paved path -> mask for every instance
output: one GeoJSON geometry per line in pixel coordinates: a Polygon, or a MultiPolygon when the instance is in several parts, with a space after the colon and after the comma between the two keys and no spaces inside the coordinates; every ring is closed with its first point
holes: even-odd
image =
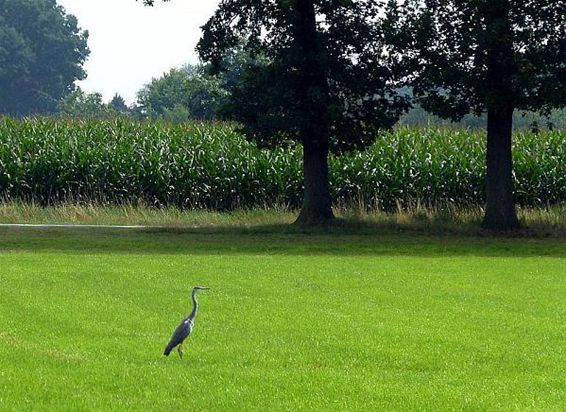
{"type": "Polygon", "coordinates": [[[155,228],[159,226],[136,226],[114,225],[92,225],[70,224],[0,224],[0,228],[3,227],[10,228],[8,227],[21,228],[84,228],[119,229],[138,229],[155,228]]]}

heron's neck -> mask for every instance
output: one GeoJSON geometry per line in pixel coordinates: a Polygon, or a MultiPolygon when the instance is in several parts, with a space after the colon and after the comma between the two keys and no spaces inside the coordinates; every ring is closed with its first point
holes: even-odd
{"type": "Polygon", "coordinates": [[[196,291],[193,291],[192,295],[193,307],[191,312],[189,316],[190,319],[193,319],[196,315],[198,308],[198,303],[196,297],[196,291]]]}

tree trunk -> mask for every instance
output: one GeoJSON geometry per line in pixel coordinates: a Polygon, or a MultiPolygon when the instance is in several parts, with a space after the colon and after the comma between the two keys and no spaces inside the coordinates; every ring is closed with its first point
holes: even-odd
{"type": "Polygon", "coordinates": [[[487,229],[500,230],[512,230],[518,228],[519,224],[513,201],[512,160],[512,126],[513,108],[496,110],[489,110],[488,115],[487,140],[487,200],[485,216],[483,222],[483,227],[487,229]]]}
{"type": "Polygon", "coordinates": [[[331,207],[331,200],[329,187],[328,159],[330,135],[328,104],[329,89],[318,36],[315,9],[313,0],[294,0],[293,45],[293,51],[289,66],[298,68],[295,86],[295,91],[297,98],[297,110],[300,114],[299,129],[304,151],[304,197],[301,211],[296,223],[300,225],[318,225],[327,223],[334,218],[331,207]]]}
{"type": "Polygon", "coordinates": [[[311,142],[306,142],[303,146],[304,152],[303,163],[304,175],[304,197],[301,211],[296,223],[304,226],[323,225],[335,219],[331,208],[331,199],[329,187],[328,152],[328,146],[318,144],[311,142]]]}
{"type": "Polygon", "coordinates": [[[518,228],[519,224],[513,202],[512,165],[512,134],[514,103],[514,93],[513,78],[517,72],[514,60],[514,52],[513,45],[514,39],[511,18],[511,6],[509,0],[491,0],[483,4],[486,24],[487,76],[488,95],[487,100],[488,113],[487,142],[487,176],[486,180],[487,196],[486,211],[483,222],[483,227],[496,230],[512,230],[518,228]]]}

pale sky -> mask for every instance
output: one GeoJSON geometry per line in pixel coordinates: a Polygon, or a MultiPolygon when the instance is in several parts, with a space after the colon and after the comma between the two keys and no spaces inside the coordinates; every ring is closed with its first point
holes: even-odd
{"type": "Polygon", "coordinates": [[[144,7],[140,1],[130,0],[56,0],[59,4],[65,8],[67,13],[75,15],[78,19],[80,27],[89,31],[89,46],[91,53],[85,67],[88,75],[87,79],[78,83],[87,92],[101,92],[105,100],[110,100],[115,93],[122,95],[128,103],[133,103],[137,91],[154,77],[158,77],[164,72],[188,62],[197,62],[197,57],[194,49],[201,35],[200,27],[212,16],[220,0],[172,0],[168,2],[157,0],[154,7],[144,7]]]}

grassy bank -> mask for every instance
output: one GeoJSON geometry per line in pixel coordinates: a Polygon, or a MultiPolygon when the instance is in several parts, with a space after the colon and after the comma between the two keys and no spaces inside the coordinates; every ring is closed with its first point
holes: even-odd
{"type": "Polygon", "coordinates": [[[0,228],[0,409],[117,410],[147,409],[246,410],[526,410],[559,410],[566,402],[565,376],[566,302],[565,244],[561,240],[485,239],[359,234],[340,235],[236,231],[232,228],[140,231],[0,228]],[[178,320],[189,311],[189,288],[198,283],[213,289],[200,297],[201,306],[194,333],[186,346],[186,359],[162,356],[163,348],[178,320]]]}
{"type": "MultiPolygon", "coordinates": [[[[143,205],[115,205],[63,204],[55,206],[44,207],[33,204],[17,202],[0,203],[0,224],[56,224],[145,226],[175,228],[203,228],[230,227],[254,231],[269,227],[277,227],[282,231],[292,231],[297,229],[288,227],[295,219],[298,212],[281,207],[266,209],[240,209],[230,212],[219,212],[207,210],[182,210],[176,207],[156,208],[143,205]]],[[[477,235],[480,231],[480,224],[483,217],[483,210],[479,208],[445,207],[425,207],[418,204],[405,208],[399,208],[394,214],[381,211],[368,211],[361,207],[336,207],[334,210],[338,220],[333,227],[336,233],[344,232],[393,233],[400,231],[428,234],[450,233],[466,235],[477,235]]],[[[566,205],[557,205],[543,208],[519,208],[518,213],[520,220],[527,228],[526,235],[566,237],[566,205]]]]}

